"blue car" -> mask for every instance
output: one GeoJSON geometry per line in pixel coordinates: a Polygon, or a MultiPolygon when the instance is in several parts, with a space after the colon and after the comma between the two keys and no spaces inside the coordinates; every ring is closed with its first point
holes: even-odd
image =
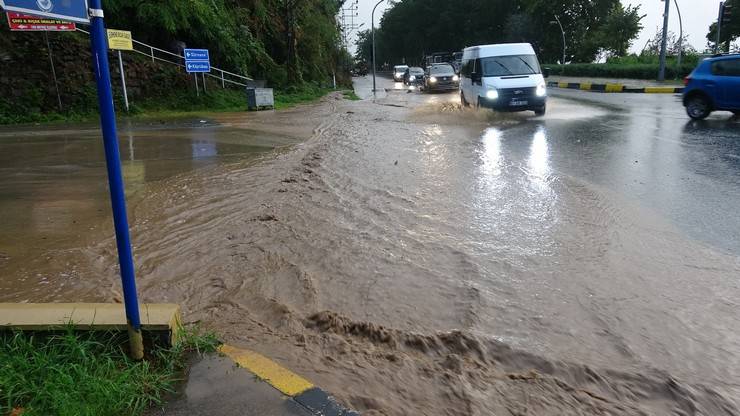
{"type": "Polygon", "coordinates": [[[683,103],[686,108],[687,113],[692,119],[699,120],[705,119],[714,111],[730,111],[740,116],[740,54],[720,55],[702,61],[697,67],[685,80],[686,87],[683,94],[683,103]]]}

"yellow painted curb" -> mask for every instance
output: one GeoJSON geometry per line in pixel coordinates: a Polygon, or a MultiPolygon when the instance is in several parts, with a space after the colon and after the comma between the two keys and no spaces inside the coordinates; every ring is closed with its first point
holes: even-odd
{"type": "Polygon", "coordinates": [[[568,85],[570,85],[566,82],[558,82],[558,87],[561,88],[568,88],[568,85]]]}
{"type": "Polygon", "coordinates": [[[676,88],[674,87],[646,87],[645,89],[645,93],[650,93],[667,94],[671,94],[675,93],[676,88]]]}
{"type": "Polygon", "coordinates": [[[248,370],[271,385],[284,394],[292,397],[304,392],[314,387],[314,385],[305,379],[295,374],[266,357],[252,351],[241,349],[224,344],[219,349],[219,351],[230,358],[240,366],[248,370]]]}
{"type": "Polygon", "coordinates": [[[593,83],[581,83],[580,85],[580,89],[583,90],[591,90],[592,84],[593,83]]]}
{"type": "Polygon", "coordinates": [[[606,84],[605,92],[622,92],[624,89],[624,85],[620,84],[606,84]]]}

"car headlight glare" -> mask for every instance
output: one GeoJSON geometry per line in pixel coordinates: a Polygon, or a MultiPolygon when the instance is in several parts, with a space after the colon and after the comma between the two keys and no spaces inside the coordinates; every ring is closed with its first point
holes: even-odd
{"type": "Polygon", "coordinates": [[[416,79],[417,78],[413,75],[412,74],[409,78],[409,81],[415,81],[416,79]]]}
{"type": "Polygon", "coordinates": [[[491,100],[495,100],[498,99],[499,95],[497,90],[495,89],[491,89],[486,92],[486,98],[491,100]]]}
{"type": "Polygon", "coordinates": [[[546,84],[542,83],[538,85],[536,91],[536,95],[539,97],[544,97],[546,94],[546,84]]]}
{"type": "Polygon", "coordinates": [[[452,79],[454,81],[459,81],[459,77],[458,75],[454,75],[452,79]]]}
{"type": "Polygon", "coordinates": [[[431,77],[429,78],[431,79],[429,79],[431,83],[435,83],[437,82],[437,78],[433,76],[431,77]]]}

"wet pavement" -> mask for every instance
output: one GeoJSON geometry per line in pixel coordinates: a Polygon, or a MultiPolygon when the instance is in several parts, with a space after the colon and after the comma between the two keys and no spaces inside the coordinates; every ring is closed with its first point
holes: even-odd
{"type": "Polygon", "coordinates": [[[312,416],[311,412],[245,370],[240,368],[227,358],[211,355],[207,355],[197,359],[189,370],[188,379],[178,396],[170,398],[164,406],[147,411],[147,416],[210,416],[215,415],[232,416],[312,416]]]}
{"type": "MultiPolygon", "coordinates": [[[[161,169],[138,191],[135,179],[128,180],[134,202],[132,227],[140,292],[145,301],[182,303],[188,322],[202,322],[221,333],[230,343],[249,347],[316,381],[352,407],[370,414],[626,414],[738,414],[740,355],[738,303],[740,292],[740,219],[735,214],[740,198],[740,130],[729,114],[718,114],[703,123],[689,122],[675,96],[602,94],[552,90],[547,116],[462,111],[456,94],[411,94],[382,77],[380,96],[355,103],[331,98],[289,114],[231,115],[209,126],[236,148],[209,156],[212,165],[176,170],[161,169]],[[298,145],[253,159],[250,141],[260,133],[253,125],[272,126],[298,145]]],[[[0,301],[71,300],[81,295],[97,300],[118,300],[116,267],[107,211],[73,218],[77,200],[105,200],[102,166],[77,186],[80,174],[54,174],[67,145],[45,146],[11,132],[1,133],[0,203],[8,221],[2,223],[0,301]],[[39,180],[29,179],[26,158],[42,166],[39,180]],[[46,193],[20,191],[33,182],[46,193]]],[[[167,151],[167,137],[201,138],[205,130],[188,126],[149,133],[149,145],[167,151]]],[[[196,164],[196,146],[184,139],[182,165],[196,164]]],[[[369,98],[370,78],[356,80],[358,95],[369,98]]]]}

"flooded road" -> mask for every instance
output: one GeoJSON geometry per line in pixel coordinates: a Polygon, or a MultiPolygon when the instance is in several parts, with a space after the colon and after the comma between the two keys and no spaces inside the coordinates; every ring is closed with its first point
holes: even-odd
{"type": "MultiPolygon", "coordinates": [[[[736,123],[721,114],[703,124],[687,123],[673,97],[640,97],[631,102],[555,93],[544,119],[527,114],[498,115],[460,110],[455,94],[407,94],[385,79],[380,82],[388,91],[374,101],[349,102],[330,97],[320,104],[281,113],[223,116],[211,126],[143,131],[153,149],[181,148],[179,168],[153,168],[152,181],[134,179],[147,175],[127,173],[139,290],[144,301],[181,303],[187,322],[200,322],[220,332],[229,342],[265,353],[325,387],[350,406],[371,415],[676,415],[737,415],[740,392],[740,317],[738,313],[740,262],[739,224],[735,212],[740,200],[740,136],[736,123]],[[254,159],[255,152],[275,145],[253,143],[267,131],[279,144],[301,143],[254,159]],[[212,129],[217,151],[200,144],[204,129],[212,129]],[[206,158],[207,166],[191,166],[206,158]]],[[[66,146],[46,146],[8,134],[0,137],[3,152],[0,203],[10,219],[2,224],[0,300],[117,300],[119,287],[100,151],[90,180],[79,180],[83,173],[54,175],[47,166],[63,165],[66,146]],[[80,217],[67,216],[74,204],[99,207],[80,217]],[[57,194],[20,193],[28,182],[57,194]],[[57,218],[58,228],[44,229],[37,218],[57,218]],[[38,161],[24,177],[27,158],[38,161]],[[84,219],[85,229],[71,225],[84,219]]],[[[358,94],[367,96],[369,79],[358,79],[358,94]]],[[[121,134],[122,155],[126,155],[126,134],[121,134]]]]}

